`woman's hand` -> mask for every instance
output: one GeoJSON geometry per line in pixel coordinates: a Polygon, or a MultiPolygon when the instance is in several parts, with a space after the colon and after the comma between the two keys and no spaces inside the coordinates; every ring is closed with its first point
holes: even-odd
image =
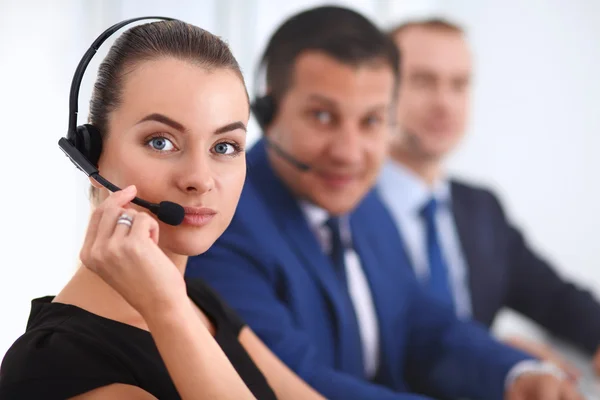
{"type": "Polygon", "coordinates": [[[145,318],[155,313],[167,311],[187,300],[185,284],[182,274],[158,246],[159,228],[158,223],[145,212],[139,212],[126,207],[138,192],[133,185],[123,190],[111,194],[93,213],[86,234],[80,258],[84,266],[95,272],[145,318]],[[126,223],[118,223],[119,218],[124,215],[131,219],[131,227],[126,223]]]}
{"type": "MultiPolygon", "coordinates": [[[[158,246],[158,223],[146,213],[126,208],[136,194],[135,186],[112,194],[93,212],[80,256],[84,266],[96,273],[141,314],[147,324],[157,348],[182,399],[255,399],[201,320],[197,316],[188,298],[183,275],[158,246]],[[131,227],[126,223],[118,223],[119,218],[124,214],[131,218],[131,227]]],[[[112,388],[110,394],[117,393],[117,389],[112,388]]]]}

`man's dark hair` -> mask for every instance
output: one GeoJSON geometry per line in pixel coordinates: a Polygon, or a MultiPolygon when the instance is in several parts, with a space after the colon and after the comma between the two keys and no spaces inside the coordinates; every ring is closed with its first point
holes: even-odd
{"type": "Polygon", "coordinates": [[[293,16],[284,22],[272,36],[263,54],[261,64],[266,70],[266,85],[270,94],[276,101],[280,99],[290,87],[294,66],[298,56],[305,51],[314,50],[320,51],[343,63],[354,66],[359,66],[371,63],[380,63],[389,65],[393,72],[396,80],[399,76],[399,53],[391,38],[379,29],[370,21],[359,13],[345,8],[332,6],[324,6],[307,10],[293,16]]]}

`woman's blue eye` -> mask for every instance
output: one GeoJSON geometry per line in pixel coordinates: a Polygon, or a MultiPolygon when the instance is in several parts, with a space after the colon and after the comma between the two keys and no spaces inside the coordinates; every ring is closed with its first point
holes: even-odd
{"type": "Polygon", "coordinates": [[[217,154],[221,154],[226,155],[232,154],[236,150],[234,146],[230,143],[228,143],[223,142],[215,145],[214,150],[217,154]]]}
{"type": "Polygon", "coordinates": [[[169,151],[173,150],[174,146],[172,142],[168,139],[164,137],[156,137],[151,139],[148,143],[154,150],[161,151],[169,151]]]}

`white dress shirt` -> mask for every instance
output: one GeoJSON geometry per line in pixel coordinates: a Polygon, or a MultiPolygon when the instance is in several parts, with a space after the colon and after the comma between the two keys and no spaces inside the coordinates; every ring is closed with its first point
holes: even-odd
{"type": "MultiPolygon", "coordinates": [[[[344,257],[346,269],[347,285],[358,323],[361,340],[365,372],[369,379],[375,376],[379,363],[379,328],[375,309],[368,281],[363,270],[357,253],[353,250],[349,219],[345,217],[340,217],[340,234],[346,249],[344,257]]],[[[331,249],[331,236],[330,231],[325,224],[330,215],[324,210],[308,202],[301,202],[301,207],[311,228],[317,237],[325,253],[330,255],[331,249]]]]}
{"type": "Polygon", "coordinates": [[[441,180],[431,187],[405,167],[392,161],[387,161],[383,168],[378,184],[379,189],[382,199],[394,218],[403,240],[413,268],[418,279],[423,282],[427,281],[430,271],[428,261],[426,230],[425,224],[420,214],[421,210],[433,196],[439,205],[435,216],[441,248],[448,270],[449,287],[453,297],[457,316],[461,318],[470,318],[472,314],[471,298],[468,283],[468,270],[452,213],[450,184],[447,179],[441,180]]]}

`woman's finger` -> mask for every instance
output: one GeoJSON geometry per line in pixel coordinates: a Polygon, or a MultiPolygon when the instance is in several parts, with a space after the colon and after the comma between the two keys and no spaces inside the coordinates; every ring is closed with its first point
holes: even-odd
{"type": "Polygon", "coordinates": [[[103,208],[122,207],[129,203],[135,197],[137,193],[137,189],[134,185],[130,185],[124,189],[116,192],[111,193],[101,204],[99,207],[103,208]]]}
{"type": "Polygon", "coordinates": [[[158,223],[150,216],[144,212],[139,212],[136,219],[136,223],[132,225],[132,229],[129,232],[129,237],[136,238],[144,239],[149,238],[154,241],[158,239],[158,223]]]}
{"type": "MultiPolygon", "coordinates": [[[[98,226],[96,237],[96,239],[93,245],[95,247],[101,248],[105,248],[107,243],[111,238],[114,234],[117,227],[118,227],[117,222],[119,218],[123,215],[127,215],[132,218],[134,214],[131,210],[126,210],[120,207],[114,208],[104,209],[102,218],[98,226]]],[[[123,228],[124,226],[119,227],[123,228]]]]}
{"type": "Polygon", "coordinates": [[[113,233],[110,239],[120,241],[124,240],[129,233],[137,217],[137,212],[132,209],[122,209],[115,222],[115,225],[113,233]]]}
{"type": "Polygon", "coordinates": [[[135,197],[136,191],[135,186],[130,186],[125,189],[111,194],[100,206],[103,210],[103,215],[97,229],[96,240],[104,241],[108,240],[113,233],[116,226],[117,217],[114,216],[118,213],[123,213],[123,207],[127,205],[135,197]]]}
{"type": "Polygon", "coordinates": [[[85,258],[89,252],[96,240],[101,220],[106,209],[117,207],[121,207],[129,203],[135,196],[137,192],[136,187],[132,185],[120,191],[113,193],[97,207],[93,212],[88,225],[83,245],[80,254],[81,258],[85,258]]]}
{"type": "MultiPolygon", "coordinates": [[[[148,213],[144,211],[135,211],[139,214],[147,216],[154,221],[156,222],[154,223],[150,223],[150,227],[149,236],[155,244],[158,244],[159,236],[159,226],[157,222],[148,213]]],[[[132,206],[134,206],[130,203],[124,206],[125,210],[133,209],[132,206]]]]}
{"type": "Polygon", "coordinates": [[[159,239],[159,225],[157,221],[153,218],[150,216],[148,217],[152,219],[153,223],[150,224],[150,237],[155,244],[158,245],[159,239]]]}

